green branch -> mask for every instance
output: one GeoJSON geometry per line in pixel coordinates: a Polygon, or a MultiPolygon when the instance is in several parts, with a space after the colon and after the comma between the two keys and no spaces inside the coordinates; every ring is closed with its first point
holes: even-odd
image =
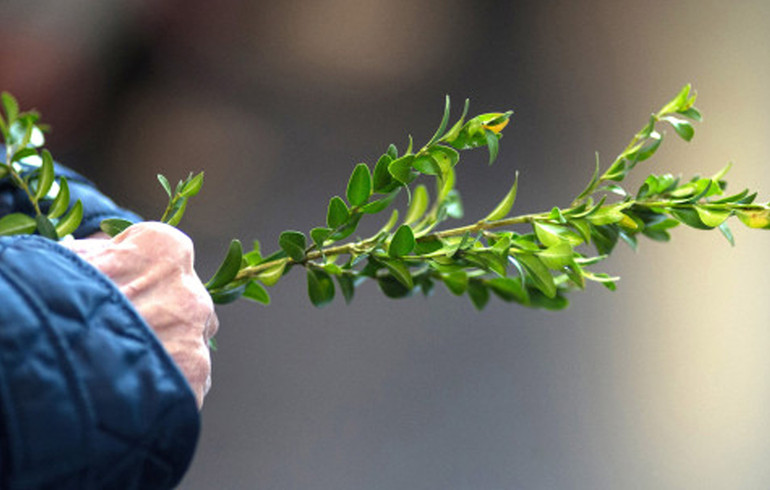
{"type": "MultiPolygon", "coordinates": [[[[305,268],[309,298],[316,307],[328,304],[339,290],[346,301],[352,301],[357,286],[366,280],[375,282],[387,297],[400,298],[419,291],[428,295],[440,282],[454,295],[465,295],[481,310],[492,296],[531,307],[558,309],[568,306],[567,294],[594,281],[614,290],[617,277],[592,270],[622,241],[636,249],[640,237],[668,242],[671,229],[681,225],[704,230],[718,229],[731,244],[735,243],[727,220],[734,217],[750,228],[770,229],[770,205],[755,203],[757,193],[746,190],[725,196],[728,165],[711,177],[697,176],[685,181],[671,174],[650,174],[638,189],[625,189],[622,182],[639,164],[653,157],[665,138],[661,125],[669,125],[682,140],[690,141],[694,135],[693,123],[702,120],[689,84],[654,114],[606,169],[602,170],[597,156],[594,172],[585,188],[567,207],[532,214],[512,215],[519,185],[518,172],[509,191],[485,217],[468,224],[445,227],[446,221],[462,219],[464,213],[454,171],[463,152],[486,147],[490,165],[497,159],[503,129],[508,125],[513,111],[486,113],[468,119],[468,100],[459,119],[450,127],[451,106],[448,96],[439,126],[427,143],[414,152],[411,136],[403,153],[392,143],[373,165],[359,163],[353,170],[341,195],[333,196],[328,202],[325,222],[309,231],[286,230],[278,238],[278,250],[265,256],[258,241],[245,251],[239,240],[232,240],[222,263],[206,285],[215,303],[227,303],[243,297],[268,305],[271,298],[266,290],[295,268],[305,268]],[[390,212],[377,234],[364,239],[352,239],[362,221],[384,215],[390,212]],[[393,209],[396,196],[404,189],[409,201],[406,210],[393,209]]],[[[66,179],[55,180],[53,161],[47,151],[41,149],[43,132],[35,113],[20,113],[15,99],[3,93],[0,129],[6,148],[6,163],[0,164],[0,178],[7,177],[24,192],[35,210],[35,218],[17,213],[0,218],[0,234],[37,233],[56,239],[76,229],[83,211],[79,203],[70,206],[66,179]],[[41,162],[38,169],[21,172],[15,165],[41,162]]],[[[203,172],[180,181],[174,188],[162,174],[157,177],[169,200],[160,220],[176,227],[185,212],[189,199],[201,191],[203,172]]],[[[114,236],[132,223],[119,220],[104,220],[101,229],[114,236]]]]}

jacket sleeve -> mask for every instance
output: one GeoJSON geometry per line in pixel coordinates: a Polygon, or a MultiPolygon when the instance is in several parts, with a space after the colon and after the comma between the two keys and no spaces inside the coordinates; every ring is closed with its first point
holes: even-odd
{"type": "MultiPolygon", "coordinates": [[[[134,222],[142,221],[140,217],[134,213],[118,206],[110,199],[99,191],[91,182],[76,172],[66,167],[56,163],[55,170],[57,177],[66,177],[69,186],[71,204],[80,199],[83,205],[84,216],[80,226],[73,234],[75,238],[84,238],[98,231],[100,222],[108,218],[119,218],[134,222]]],[[[18,212],[33,215],[34,211],[31,204],[22,190],[15,187],[8,178],[0,180],[0,217],[14,212],[18,212]]],[[[22,166],[24,172],[33,171],[36,167],[25,162],[22,166]]],[[[42,208],[45,213],[51,204],[51,200],[42,202],[42,208]]],[[[0,146],[0,154],[4,154],[4,147],[0,146]]]]}
{"type": "Polygon", "coordinates": [[[54,242],[35,236],[0,237],[0,488],[121,489],[170,489],[180,481],[191,460],[197,440],[200,422],[194,396],[183,376],[145,322],[108,278],[72,253],[54,242]]]}

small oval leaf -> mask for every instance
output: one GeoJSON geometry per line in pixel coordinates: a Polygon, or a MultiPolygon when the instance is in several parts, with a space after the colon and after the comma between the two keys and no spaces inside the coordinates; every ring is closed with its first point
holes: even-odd
{"type": "Polygon", "coordinates": [[[70,197],[69,186],[66,178],[62,177],[59,183],[59,191],[48,211],[48,216],[50,219],[54,219],[58,218],[65,213],[69,205],[70,197]]]}
{"type": "Polygon", "coordinates": [[[421,184],[415,188],[409,208],[404,219],[404,224],[409,225],[419,220],[425,212],[429,203],[429,197],[427,189],[424,185],[421,184]]]}
{"type": "Polygon", "coordinates": [[[157,178],[159,182],[167,194],[170,199],[172,196],[172,191],[170,183],[167,178],[163,175],[161,174],[157,174],[157,178]]]}
{"type": "Polygon", "coordinates": [[[266,290],[256,281],[250,281],[246,286],[243,292],[243,297],[265,305],[269,305],[271,301],[270,297],[266,290]]]}
{"type": "Polygon", "coordinates": [[[307,283],[308,295],[312,304],[317,307],[322,307],[328,304],[334,299],[335,293],[335,288],[334,283],[330,275],[323,270],[307,269],[307,283]]]}
{"type": "Polygon", "coordinates": [[[200,172],[191,179],[186,182],[180,192],[181,197],[191,197],[197,195],[202,188],[204,176],[204,172],[200,172]]]}
{"type": "Polygon", "coordinates": [[[283,275],[286,268],[287,263],[286,259],[280,261],[274,265],[266,269],[256,276],[256,280],[257,279],[267,286],[272,286],[276,284],[280,279],[283,275]]]}
{"type": "Polygon", "coordinates": [[[329,203],[327,213],[327,226],[332,229],[335,229],[341,226],[349,219],[350,213],[348,208],[344,201],[338,196],[334,196],[329,203]]]}
{"type": "Polygon", "coordinates": [[[58,237],[64,237],[74,232],[79,226],[83,217],[83,206],[81,201],[77,200],[70,210],[63,217],[59,219],[55,226],[58,237]]]}
{"type": "Polygon", "coordinates": [[[105,219],[100,222],[100,229],[105,233],[111,237],[113,237],[119,234],[129,227],[134,224],[130,221],[122,219],[112,218],[114,219],[105,219]]]}
{"type": "Polygon", "coordinates": [[[349,180],[346,193],[348,201],[352,207],[360,206],[368,200],[372,192],[372,177],[368,166],[364,163],[359,163],[354,169],[349,180]]]}
{"type": "Polygon", "coordinates": [[[35,231],[37,224],[34,218],[21,213],[12,213],[0,218],[0,236],[14,235],[19,234],[29,234],[35,231]]]}
{"type": "Polygon", "coordinates": [[[413,232],[410,226],[406,225],[401,225],[394,234],[388,249],[388,254],[393,257],[397,257],[405,255],[411,252],[415,246],[415,240],[413,232]]]}
{"type": "Polygon", "coordinates": [[[230,244],[225,258],[214,275],[205,285],[209,291],[221,288],[232,281],[237,275],[240,269],[242,260],[242,246],[239,240],[233,239],[230,244]]]}
{"type": "Polygon", "coordinates": [[[502,219],[506,217],[512,208],[515,202],[517,192],[518,180],[518,170],[515,174],[514,184],[503,199],[496,207],[485,219],[485,221],[494,221],[502,219]]]}
{"type": "Polygon", "coordinates": [[[55,177],[53,159],[50,153],[45,149],[41,151],[42,162],[35,195],[35,199],[39,200],[45,197],[49,192],[54,182],[55,177]]]}
{"type": "Polygon", "coordinates": [[[296,262],[302,262],[305,258],[305,250],[307,246],[306,238],[304,234],[298,231],[289,230],[281,233],[279,237],[279,245],[284,252],[293,260],[296,262]]]}
{"type": "Polygon", "coordinates": [[[40,235],[51,240],[58,241],[59,238],[57,234],[55,226],[47,216],[40,214],[42,215],[36,215],[35,219],[37,226],[37,230],[40,235]]]}

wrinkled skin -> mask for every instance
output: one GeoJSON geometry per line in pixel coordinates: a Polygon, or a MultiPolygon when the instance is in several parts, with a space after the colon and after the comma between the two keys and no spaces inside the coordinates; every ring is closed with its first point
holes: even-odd
{"type": "Polygon", "coordinates": [[[173,227],[158,222],[144,222],[132,226],[112,239],[101,233],[86,239],[65,241],[61,243],[98,269],[114,282],[153,330],[186,378],[193,390],[200,408],[211,384],[211,363],[208,342],[219,326],[211,298],[194,270],[194,251],[192,242],[188,236],[173,227]]]}

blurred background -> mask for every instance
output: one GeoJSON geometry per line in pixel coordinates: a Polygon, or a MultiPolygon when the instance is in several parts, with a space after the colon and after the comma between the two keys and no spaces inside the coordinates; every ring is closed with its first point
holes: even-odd
{"type": "MultiPolygon", "coordinates": [[[[316,0],[265,2],[242,0],[6,0],[0,3],[0,88],[13,92],[25,108],[36,107],[53,127],[48,146],[60,161],[86,174],[119,203],[156,219],[166,202],[154,175],[160,171],[174,180],[205,169],[205,191],[194,200],[181,227],[195,239],[199,274],[211,275],[232,236],[274,250],[282,229],[307,230],[324,222],[327,198],[341,193],[356,162],[374,162],[391,141],[403,147],[408,133],[423,143],[438,125],[446,93],[457,103],[469,96],[472,113],[514,109],[497,165],[487,168],[485,151],[467,155],[457,173],[468,221],[483,216],[508,189],[516,169],[521,173],[517,210],[527,213],[567,204],[589,179],[596,150],[606,165],[656,110],[689,81],[696,87],[705,120],[689,145],[669,133],[666,144],[643,172],[710,175],[732,160],[731,189],[758,188],[763,202],[770,198],[769,3],[763,0],[610,1],[316,0]]],[[[197,454],[182,489],[267,489],[766,489],[770,483],[770,315],[767,304],[770,235],[734,224],[737,246],[732,249],[718,233],[678,229],[669,245],[643,241],[637,254],[621,244],[602,270],[622,276],[617,293],[597,286],[573,295],[570,309],[557,313],[529,310],[494,300],[483,313],[439,287],[431,299],[386,300],[372,283],[363,286],[349,307],[340,298],[320,311],[308,304],[303,274],[293,273],[273,289],[270,307],[242,303],[220,308],[219,350],[214,355],[214,385],[203,411],[204,428],[197,454]]]]}

